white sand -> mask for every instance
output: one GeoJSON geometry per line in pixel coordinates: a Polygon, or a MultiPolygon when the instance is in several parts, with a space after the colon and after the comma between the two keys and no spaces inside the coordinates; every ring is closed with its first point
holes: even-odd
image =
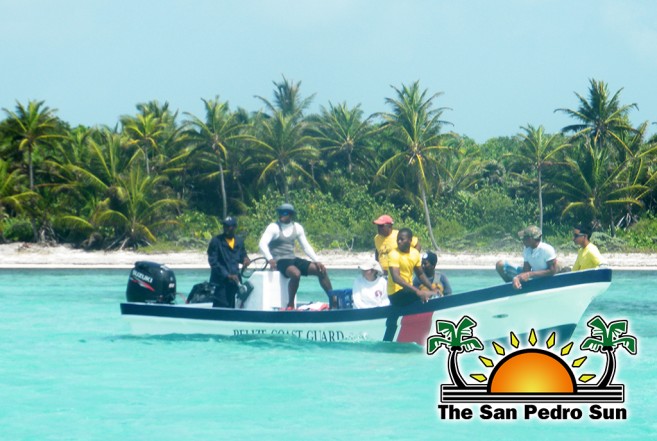
{"type": "MultiPolygon", "coordinates": [[[[208,268],[206,253],[200,251],[177,252],[166,254],[145,254],[131,251],[91,252],[76,250],[66,246],[47,247],[34,244],[15,243],[0,245],[0,268],[131,268],[136,261],[147,260],[163,263],[173,268],[208,268]]],[[[497,260],[509,260],[521,264],[520,249],[517,254],[439,254],[438,267],[446,269],[473,269],[478,268],[493,269],[497,260]]],[[[626,254],[614,253],[604,255],[608,265],[613,268],[626,269],[657,270],[657,254],[626,254]]],[[[373,253],[353,253],[337,251],[325,251],[318,253],[322,262],[330,268],[354,268],[363,260],[373,257],[373,253]]],[[[576,254],[559,255],[559,262],[565,265],[573,265],[576,254]]]]}

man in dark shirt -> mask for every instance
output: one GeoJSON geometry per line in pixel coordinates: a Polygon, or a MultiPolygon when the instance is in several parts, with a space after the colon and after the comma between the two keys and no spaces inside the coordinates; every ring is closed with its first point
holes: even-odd
{"type": "Polygon", "coordinates": [[[237,227],[237,220],[230,216],[223,220],[223,233],[212,238],[207,251],[209,264],[211,268],[211,273],[210,282],[214,289],[213,299],[213,307],[235,308],[235,296],[241,283],[240,264],[244,266],[248,265],[250,261],[247,255],[244,245],[244,241],[241,237],[234,235],[237,227]]]}

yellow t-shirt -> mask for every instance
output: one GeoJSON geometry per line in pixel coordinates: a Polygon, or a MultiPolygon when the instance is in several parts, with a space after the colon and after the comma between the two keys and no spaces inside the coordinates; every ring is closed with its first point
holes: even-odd
{"type": "Polygon", "coordinates": [[[228,238],[226,238],[226,241],[230,249],[234,249],[235,243],[235,239],[234,237],[230,239],[228,238]]]}
{"type": "MultiPolygon", "coordinates": [[[[378,234],[374,238],[375,247],[378,253],[378,260],[383,270],[387,272],[388,268],[389,253],[393,250],[397,249],[397,237],[399,230],[393,229],[390,235],[386,237],[378,234]]],[[[416,236],[414,236],[411,242],[411,246],[414,247],[418,244],[418,240],[416,236]]]]}
{"type": "Polygon", "coordinates": [[[589,243],[586,247],[579,249],[577,257],[572,269],[574,271],[597,268],[601,263],[602,257],[597,247],[593,243],[589,243]]]}
{"type": "MultiPolygon", "coordinates": [[[[388,253],[388,263],[390,268],[399,268],[401,278],[409,284],[412,285],[414,272],[414,268],[421,267],[421,256],[419,251],[415,248],[411,247],[408,253],[402,253],[396,248],[388,253]]],[[[404,287],[394,282],[392,276],[388,276],[388,287],[387,291],[389,295],[393,294],[402,289],[404,287]]]]}

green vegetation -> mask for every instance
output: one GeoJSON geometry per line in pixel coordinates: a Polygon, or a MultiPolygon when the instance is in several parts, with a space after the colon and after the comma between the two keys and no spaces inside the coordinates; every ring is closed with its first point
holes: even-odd
{"type": "Polygon", "coordinates": [[[300,83],[284,78],[274,84],[273,99],[261,98],[263,111],[250,113],[218,98],[204,99],[205,115],[180,114],[155,101],[137,104],[136,113],[99,127],[71,127],[42,101],[17,102],[14,108],[2,108],[5,119],[0,120],[0,241],[33,241],[70,244],[88,249],[144,248],[154,250],[204,248],[213,234],[219,233],[221,216],[237,215],[249,250],[256,251],[260,233],[274,217],[274,207],[285,201],[294,203],[311,240],[318,249],[370,250],[375,230],[370,222],[384,212],[392,215],[397,225],[411,227],[425,247],[454,251],[518,250],[516,231],[529,224],[542,225],[547,240],[560,249],[575,251],[569,232],[574,224],[590,223],[595,227],[594,240],[604,251],[657,251],[657,137],[648,138],[649,121],[633,127],[628,117],[638,104],[622,104],[621,91],[610,93],[606,83],[591,79],[587,95],[577,94],[577,109],[557,108],[573,120],[559,133],[548,134],[542,125],[523,124],[515,136],[501,136],[479,144],[467,137],[447,130],[450,109],[442,106],[442,92],[430,92],[417,82],[395,86],[382,111],[365,116],[359,105],[329,104],[314,115],[308,111],[314,95],[303,96],[300,83]]]}

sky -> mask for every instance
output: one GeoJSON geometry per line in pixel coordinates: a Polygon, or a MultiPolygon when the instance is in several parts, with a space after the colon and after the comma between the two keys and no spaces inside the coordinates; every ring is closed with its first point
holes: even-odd
{"type": "MultiPolygon", "coordinates": [[[[553,133],[574,122],[556,108],[578,108],[576,93],[587,97],[590,78],[606,82],[612,94],[622,88],[621,103],[639,105],[629,114],[633,124],[657,121],[657,2],[646,0],[499,0],[448,1],[444,0],[229,0],[0,0],[0,108],[15,110],[16,104],[38,99],[72,125],[116,125],[121,115],[136,115],[136,104],[157,100],[180,112],[204,118],[203,100],[218,96],[235,108],[257,111],[263,107],[257,95],[271,100],[275,83],[284,79],[301,82],[301,96],[314,96],[310,112],[342,102],[352,107],[360,104],[365,115],[392,110],[385,100],[395,96],[395,89],[417,81],[430,95],[440,94],[435,100],[436,107],[446,107],[443,118],[454,125],[449,128],[480,143],[497,136],[513,136],[529,123],[553,133]]],[[[656,133],[657,125],[652,124],[649,133],[656,133]]]]}

